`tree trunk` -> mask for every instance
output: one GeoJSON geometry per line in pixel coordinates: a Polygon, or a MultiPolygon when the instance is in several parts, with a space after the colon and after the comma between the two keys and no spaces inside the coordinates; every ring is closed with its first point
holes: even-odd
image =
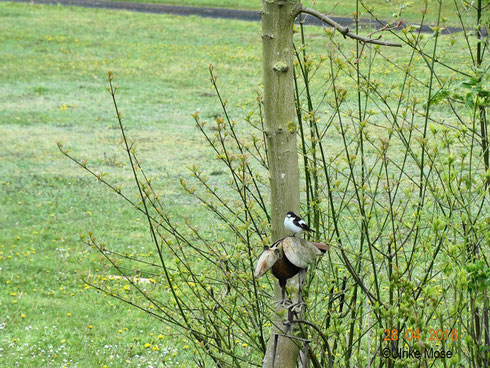
{"type": "MultiPolygon", "coordinates": [[[[284,217],[289,210],[299,213],[299,175],[295,115],[293,68],[293,24],[295,12],[299,5],[299,1],[269,0],[263,0],[264,8],[262,17],[264,105],[265,119],[265,133],[267,141],[271,191],[271,205],[272,239],[276,240],[286,235],[283,225],[284,217]]],[[[275,367],[288,368],[295,368],[299,352],[297,345],[291,340],[281,336],[278,341],[274,360],[273,351],[275,333],[284,334],[283,322],[287,313],[279,315],[282,308],[277,307],[270,338],[263,363],[263,368],[273,368],[273,360],[275,367]]],[[[276,283],[274,293],[276,302],[281,300],[280,284],[276,283]]]]}

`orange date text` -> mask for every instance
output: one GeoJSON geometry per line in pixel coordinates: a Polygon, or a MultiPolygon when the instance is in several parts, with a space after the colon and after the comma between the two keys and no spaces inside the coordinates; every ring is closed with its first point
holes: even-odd
{"type": "Polygon", "coordinates": [[[402,331],[403,335],[396,329],[385,329],[383,341],[396,341],[403,337],[406,341],[419,340],[425,340],[424,337],[426,337],[428,341],[447,341],[451,340],[456,341],[458,338],[458,333],[456,329],[429,329],[427,334],[425,334],[418,329],[408,329],[402,331]]]}

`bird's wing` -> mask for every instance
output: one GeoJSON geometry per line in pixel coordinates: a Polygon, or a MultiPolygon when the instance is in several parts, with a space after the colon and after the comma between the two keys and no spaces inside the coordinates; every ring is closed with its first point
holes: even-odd
{"type": "Polygon", "coordinates": [[[297,225],[303,229],[304,230],[308,231],[312,231],[304,220],[300,219],[301,220],[297,221],[297,225]]]}
{"type": "Polygon", "coordinates": [[[279,249],[276,247],[271,247],[263,252],[259,258],[257,262],[256,271],[255,269],[254,277],[257,278],[261,277],[264,274],[276,263],[279,258],[279,249]]]}
{"type": "Polygon", "coordinates": [[[300,238],[294,237],[286,237],[282,242],[283,248],[285,255],[290,262],[296,266],[300,268],[306,268],[310,264],[314,262],[316,256],[321,256],[322,252],[316,247],[312,243],[300,238]]]}

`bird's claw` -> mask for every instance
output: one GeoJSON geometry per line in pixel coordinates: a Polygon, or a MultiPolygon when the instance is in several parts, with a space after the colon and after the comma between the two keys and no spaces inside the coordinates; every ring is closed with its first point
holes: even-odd
{"type": "Polygon", "coordinates": [[[303,302],[298,302],[294,304],[291,304],[289,307],[292,312],[296,312],[296,309],[298,309],[298,312],[301,312],[302,306],[307,304],[303,302]]]}
{"type": "Polygon", "coordinates": [[[289,300],[287,299],[283,299],[280,301],[278,301],[275,303],[276,307],[289,308],[289,307],[294,304],[289,300]]]}

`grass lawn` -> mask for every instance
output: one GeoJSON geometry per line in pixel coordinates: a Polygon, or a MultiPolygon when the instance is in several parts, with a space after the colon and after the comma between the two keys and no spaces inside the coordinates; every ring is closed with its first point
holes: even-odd
{"type": "MultiPolygon", "coordinates": [[[[170,213],[187,215],[203,225],[203,210],[179,189],[178,176],[187,175],[185,167],[201,161],[209,172],[214,169],[211,150],[203,143],[190,115],[197,109],[205,120],[219,115],[220,109],[209,82],[208,65],[214,63],[224,95],[231,97],[230,110],[238,118],[253,109],[254,91],[260,88],[261,74],[260,24],[225,20],[178,17],[69,7],[0,3],[0,206],[0,348],[0,365],[6,367],[138,367],[142,366],[193,367],[191,345],[167,326],[111,298],[98,293],[83,283],[82,276],[93,282],[112,282],[115,290],[130,294],[134,291],[122,280],[109,280],[115,271],[102,266],[100,256],[82,245],[78,235],[91,231],[120,251],[145,255],[152,249],[142,217],[59,153],[55,143],[60,139],[77,155],[109,174],[110,180],[123,184],[131,198],[136,196],[130,185],[131,175],[119,143],[110,97],[105,90],[107,71],[113,71],[121,88],[119,102],[130,137],[136,143],[145,166],[155,178],[170,213]]],[[[325,45],[320,28],[308,32],[316,54],[323,52],[325,45]]],[[[390,84],[397,78],[393,67],[380,66],[377,71],[390,84]]],[[[462,44],[458,41],[444,57],[452,58],[462,44]]],[[[225,180],[224,173],[215,168],[216,181],[225,180]]],[[[396,51],[386,51],[396,57],[407,57],[396,51]]],[[[208,2],[208,6],[228,4],[208,2]]]]}
{"type": "MultiPolygon", "coordinates": [[[[375,15],[384,20],[395,21],[401,19],[407,22],[420,22],[422,13],[425,8],[425,0],[419,0],[410,1],[398,0],[389,1],[385,0],[365,0],[359,2],[358,6],[362,17],[366,19],[370,17],[369,11],[373,11],[375,15]]],[[[194,6],[224,8],[235,9],[258,10],[262,8],[262,0],[126,0],[131,2],[154,3],[167,4],[183,6],[194,6]]],[[[334,16],[352,17],[356,11],[356,1],[318,0],[306,0],[301,3],[306,7],[311,7],[334,16]]],[[[443,0],[441,16],[448,18],[448,25],[460,25],[455,17],[455,6],[453,1],[443,0]]],[[[435,24],[437,20],[439,2],[434,0],[429,0],[427,8],[426,21],[423,23],[435,24]]]]}
{"type": "MultiPolygon", "coordinates": [[[[120,85],[120,103],[130,135],[157,181],[164,186],[164,199],[171,211],[196,216],[195,204],[179,191],[178,176],[186,174],[186,167],[210,155],[195,128],[190,114],[198,109],[205,118],[220,112],[209,83],[208,66],[212,61],[228,86],[224,92],[242,103],[252,99],[261,77],[261,49],[253,46],[259,35],[259,26],[247,23],[71,8],[1,3],[0,8],[1,55],[0,60],[0,142],[2,149],[0,156],[0,285],[0,367],[76,366],[81,367],[161,366],[190,367],[188,344],[179,336],[174,338],[166,326],[108,297],[86,288],[80,274],[95,281],[116,274],[113,269],[102,269],[99,256],[82,245],[78,235],[92,231],[120,250],[144,255],[151,246],[141,215],[130,209],[58,152],[56,142],[61,139],[77,154],[110,174],[111,180],[130,186],[128,166],[118,167],[125,157],[118,147],[119,136],[109,95],[105,90],[107,71],[113,70],[120,85]]],[[[126,281],[114,281],[113,287],[128,293],[126,281]]]]}

